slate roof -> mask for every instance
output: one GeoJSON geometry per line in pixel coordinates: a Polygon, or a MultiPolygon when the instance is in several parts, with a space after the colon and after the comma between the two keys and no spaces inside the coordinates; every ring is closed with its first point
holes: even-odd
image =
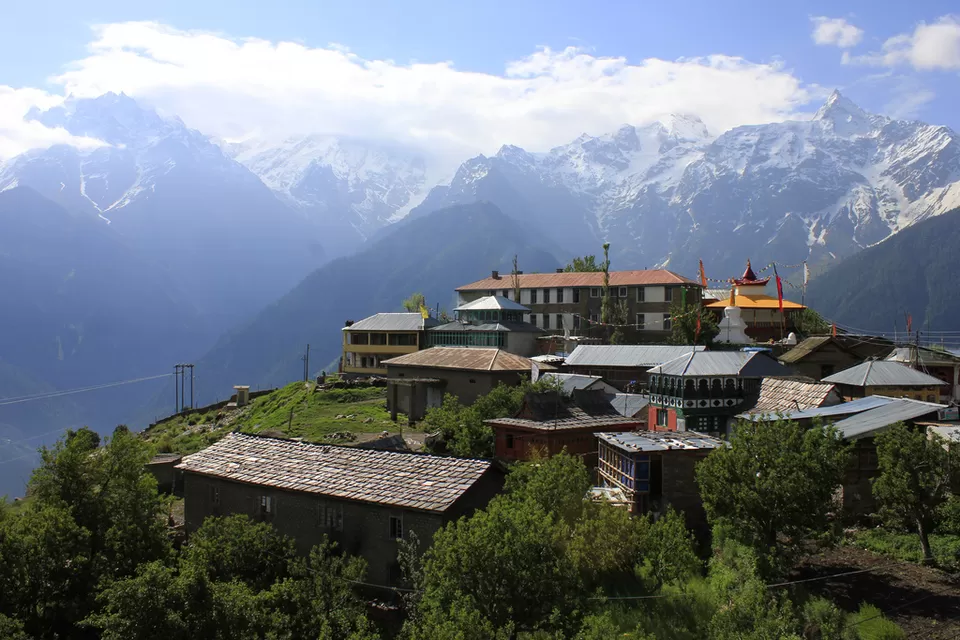
{"type": "Polygon", "coordinates": [[[672,360],[649,370],[650,374],[681,376],[728,376],[759,377],[791,375],[791,371],[763,351],[697,351],[672,360]]]}
{"type": "MultiPolygon", "coordinates": [[[[382,361],[382,364],[389,365],[431,368],[444,368],[477,371],[531,371],[532,361],[527,358],[510,353],[501,349],[490,347],[434,347],[382,361]]],[[[541,370],[553,369],[548,364],[538,364],[541,370]]]]}
{"type": "Polygon", "coordinates": [[[232,481],[351,500],[427,511],[442,512],[449,508],[492,466],[490,461],[375,450],[344,446],[324,445],[235,433],[230,433],[218,442],[199,452],[185,457],[177,469],[232,481]]]}
{"type": "Polygon", "coordinates": [[[793,411],[839,403],[842,399],[833,384],[817,382],[809,378],[797,376],[798,377],[766,377],[762,379],[758,401],[749,412],[774,414],[780,412],[793,411]]]}
{"type": "Polygon", "coordinates": [[[578,345],[566,359],[565,364],[572,366],[623,367],[653,367],[690,353],[705,350],[705,346],[641,345],[578,345]]]}
{"type": "Polygon", "coordinates": [[[649,452],[673,450],[711,450],[722,447],[727,446],[727,442],[715,437],[690,431],[677,432],[637,431],[618,433],[596,433],[598,438],[612,446],[629,453],[640,452],[649,452]]]}
{"type": "Polygon", "coordinates": [[[529,308],[502,296],[486,296],[455,308],[456,311],[463,311],[496,310],[513,311],[530,312],[529,308]]]}
{"type": "Polygon", "coordinates": [[[897,362],[880,360],[870,360],[860,364],[826,377],[821,381],[837,384],[841,384],[858,387],[877,386],[918,386],[922,387],[946,385],[941,380],[897,362]]]}
{"type": "Polygon", "coordinates": [[[838,429],[845,439],[855,439],[869,436],[900,421],[912,420],[932,414],[936,414],[947,405],[923,402],[904,398],[899,398],[881,406],[867,410],[834,423],[834,427],[838,429]]]}
{"type": "Polygon", "coordinates": [[[620,415],[613,407],[608,396],[600,390],[575,390],[571,398],[565,398],[553,392],[529,393],[524,397],[524,404],[518,415],[522,417],[490,419],[484,422],[493,426],[513,426],[546,431],[572,429],[615,428],[629,430],[638,428],[643,425],[640,421],[620,415]]]}
{"type": "Polygon", "coordinates": [[[601,389],[610,394],[615,394],[618,390],[607,383],[603,381],[602,377],[568,373],[549,372],[542,374],[541,379],[554,380],[559,381],[562,392],[569,395],[575,390],[593,388],[601,389]]]}
{"type": "Polygon", "coordinates": [[[343,331],[417,331],[437,325],[438,321],[432,317],[424,319],[420,313],[378,313],[355,323],[348,327],[344,327],[343,331]]]}
{"type": "Polygon", "coordinates": [[[645,411],[649,404],[649,395],[637,394],[617,393],[611,401],[612,405],[617,412],[626,417],[633,417],[642,411],[645,411]]]}
{"type": "MultiPolygon", "coordinates": [[[[603,272],[563,272],[565,273],[519,274],[520,287],[524,289],[535,288],[592,287],[602,287],[603,272]]],[[[682,284],[700,286],[699,283],[668,270],[651,270],[613,271],[609,273],[609,286],[664,285],[673,285],[682,284]]],[[[490,277],[458,287],[456,291],[514,289],[513,274],[505,274],[496,279],[490,277]]]]}

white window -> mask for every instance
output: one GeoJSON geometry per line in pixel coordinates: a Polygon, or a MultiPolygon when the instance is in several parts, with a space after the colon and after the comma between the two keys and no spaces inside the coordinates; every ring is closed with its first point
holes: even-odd
{"type": "Polygon", "coordinates": [[[261,514],[272,514],[274,510],[273,500],[271,496],[260,496],[260,508],[261,514]]]}
{"type": "Polygon", "coordinates": [[[627,287],[619,287],[618,297],[623,298],[627,298],[628,293],[627,292],[627,287]]]}
{"type": "Polygon", "coordinates": [[[564,291],[561,287],[556,290],[556,302],[559,303],[563,303],[564,301],[564,291]]]}
{"type": "Polygon", "coordinates": [[[673,288],[666,287],[664,291],[664,301],[667,302],[672,302],[673,298],[673,288]]]}
{"type": "Polygon", "coordinates": [[[645,322],[644,321],[644,314],[640,313],[636,314],[636,321],[637,329],[639,330],[643,330],[645,322]]]}
{"type": "Polygon", "coordinates": [[[403,539],[403,525],[402,516],[390,516],[389,521],[389,533],[390,539],[399,540],[403,539]]]}
{"type": "Polygon", "coordinates": [[[319,526],[333,531],[343,531],[343,512],[341,504],[331,503],[324,503],[320,502],[318,506],[318,522],[319,526]]]}
{"type": "Polygon", "coordinates": [[[530,304],[537,304],[537,289],[531,289],[530,292],[530,304]]]}
{"type": "Polygon", "coordinates": [[[592,298],[596,298],[600,297],[600,288],[594,287],[593,286],[590,290],[590,297],[592,298]]]}
{"type": "Polygon", "coordinates": [[[672,322],[670,314],[663,314],[663,330],[668,331],[672,330],[672,322]]]}
{"type": "Polygon", "coordinates": [[[645,302],[645,287],[637,287],[636,302],[645,302]]]}
{"type": "Polygon", "coordinates": [[[550,289],[543,289],[543,303],[547,305],[550,301],[550,289]]]}
{"type": "Polygon", "coordinates": [[[656,418],[657,426],[664,427],[668,426],[668,413],[666,409],[657,409],[656,414],[656,418]]]}

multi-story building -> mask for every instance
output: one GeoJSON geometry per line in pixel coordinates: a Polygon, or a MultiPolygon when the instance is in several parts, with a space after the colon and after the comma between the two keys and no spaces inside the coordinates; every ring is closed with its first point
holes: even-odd
{"type": "Polygon", "coordinates": [[[538,352],[537,337],[545,333],[542,329],[524,320],[530,309],[503,296],[495,295],[478,298],[455,308],[456,319],[451,322],[431,327],[426,336],[428,347],[495,347],[514,354],[524,356],[533,356],[538,352]]]}
{"type": "MultiPolygon", "coordinates": [[[[457,288],[459,304],[463,305],[484,296],[497,295],[517,301],[530,309],[523,319],[551,333],[579,335],[602,334],[606,329],[600,326],[603,294],[603,272],[564,272],[559,269],[556,273],[534,274],[502,274],[494,270],[489,277],[457,288]],[[520,293],[519,300],[515,300],[517,288],[520,293]]],[[[633,271],[613,271],[609,273],[610,294],[616,304],[624,300],[628,308],[628,324],[635,325],[627,329],[628,339],[640,342],[664,342],[672,330],[670,311],[673,304],[685,299],[688,304],[701,304],[702,288],[698,283],[667,270],[637,270],[633,271]]]]}
{"type": "Polygon", "coordinates": [[[650,369],[648,384],[650,399],[648,428],[666,431],[696,431],[722,435],[727,433],[730,420],[737,414],[755,406],[760,395],[762,379],[769,376],[788,376],[793,372],[762,351],[696,351],[650,369]]]}
{"type": "Polygon", "coordinates": [[[426,330],[440,323],[432,317],[425,318],[419,313],[379,313],[357,322],[348,321],[342,330],[343,336],[341,364],[341,373],[367,375],[387,375],[387,367],[381,363],[391,358],[417,351],[427,346],[425,335],[426,330]]]}

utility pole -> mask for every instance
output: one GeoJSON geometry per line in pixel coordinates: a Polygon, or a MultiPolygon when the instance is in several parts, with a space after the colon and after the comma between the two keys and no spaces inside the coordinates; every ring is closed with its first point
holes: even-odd
{"type": "Polygon", "coordinates": [[[195,408],[194,399],[194,364],[188,364],[191,374],[190,383],[191,381],[190,388],[190,395],[191,399],[190,406],[191,409],[195,408]]]}
{"type": "Polygon", "coordinates": [[[180,390],[181,408],[180,412],[182,413],[184,407],[185,401],[185,396],[184,389],[186,364],[180,364],[181,373],[180,376],[180,382],[181,388],[180,390]]]}
{"type": "Polygon", "coordinates": [[[304,382],[308,381],[309,377],[309,356],[310,346],[311,345],[307,344],[305,355],[301,357],[303,364],[303,378],[304,382]]]}
{"type": "Polygon", "coordinates": [[[175,385],[174,383],[175,391],[175,414],[180,414],[179,384],[179,380],[180,370],[181,364],[174,364],[175,374],[175,385]]]}

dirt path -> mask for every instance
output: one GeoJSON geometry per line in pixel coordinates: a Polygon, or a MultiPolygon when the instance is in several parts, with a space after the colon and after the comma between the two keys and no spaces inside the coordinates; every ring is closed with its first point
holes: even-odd
{"type": "Polygon", "coordinates": [[[854,611],[864,602],[872,604],[903,628],[909,639],[938,640],[955,640],[960,638],[960,580],[936,569],[900,562],[865,550],[843,546],[810,558],[798,569],[796,579],[801,579],[874,568],[871,572],[809,583],[809,590],[829,598],[848,611],[854,611]]]}

